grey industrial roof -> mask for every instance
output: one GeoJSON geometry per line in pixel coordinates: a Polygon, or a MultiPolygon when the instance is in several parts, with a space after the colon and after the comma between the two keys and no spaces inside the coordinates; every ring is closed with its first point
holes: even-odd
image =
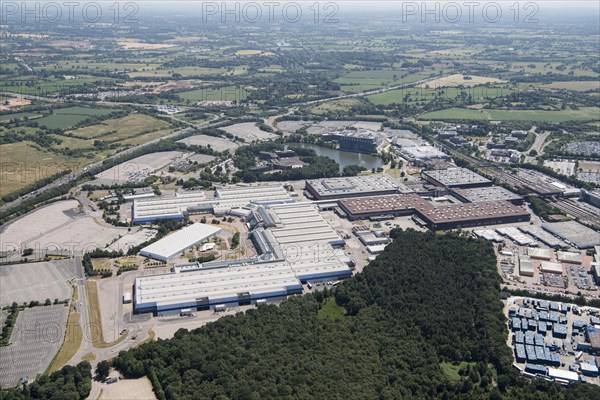
{"type": "Polygon", "coordinates": [[[571,242],[580,248],[590,248],[600,243],[600,233],[597,232],[575,221],[565,221],[567,222],[548,223],[542,224],[542,228],[552,233],[553,234],[571,242]]]}
{"type": "Polygon", "coordinates": [[[155,302],[159,305],[175,304],[194,300],[201,297],[218,298],[237,295],[242,292],[263,293],[298,284],[295,272],[290,268],[287,262],[281,262],[261,263],[220,268],[203,268],[188,272],[163,274],[136,278],[136,304],[145,304],[155,302]]]}
{"type": "Polygon", "coordinates": [[[227,211],[233,208],[242,207],[251,203],[292,202],[293,200],[285,188],[280,185],[252,185],[250,186],[238,186],[222,188],[217,189],[215,198],[208,199],[204,192],[180,192],[173,196],[165,196],[148,199],[139,199],[134,201],[134,209],[133,213],[135,218],[150,218],[155,217],[178,216],[192,208],[204,208],[213,209],[213,211],[227,211]]]}
{"type": "Polygon", "coordinates": [[[487,187],[470,188],[460,189],[455,189],[454,192],[461,197],[470,202],[499,201],[511,201],[522,200],[521,196],[499,186],[491,186],[487,187]]]}
{"type": "Polygon", "coordinates": [[[490,180],[468,169],[460,167],[450,168],[443,170],[435,170],[422,172],[423,175],[430,178],[444,186],[451,187],[459,186],[469,184],[491,184],[490,180]]]}
{"type": "Polygon", "coordinates": [[[342,177],[308,180],[305,182],[309,185],[321,196],[334,195],[349,195],[363,193],[367,193],[388,192],[393,190],[402,191],[408,191],[408,189],[400,182],[390,177],[383,175],[373,175],[369,176],[342,177]]]}

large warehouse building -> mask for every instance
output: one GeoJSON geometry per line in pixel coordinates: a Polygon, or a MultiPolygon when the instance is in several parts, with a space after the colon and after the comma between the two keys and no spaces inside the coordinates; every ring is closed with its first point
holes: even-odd
{"type": "Polygon", "coordinates": [[[258,184],[254,185],[229,187],[216,189],[215,194],[215,202],[213,205],[213,212],[216,214],[226,214],[229,210],[242,207],[249,204],[266,205],[292,203],[294,202],[287,190],[282,185],[263,185],[258,184]]]}
{"type": "Polygon", "coordinates": [[[600,243],[600,234],[592,229],[585,226],[575,221],[564,221],[566,222],[546,223],[541,225],[543,229],[573,245],[580,249],[592,248],[600,243]]]}
{"type": "Polygon", "coordinates": [[[191,208],[200,208],[211,209],[211,204],[207,200],[204,192],[184,192],[182,193],[177,193],[173,196],[164,196],[145,199],[134,199],[132,209],[132,221],[137,224],[142,223],[150,223],[159,220],[171,219],[182,220],[186,212],[191,208]]]}
{"type": "Polygon", "coordinates": [[[236,186],[216,189],[214,197],[208,199],[204,192],[187,192],[177,193],[173,196],[165,196],[148,199],[139,199],[134,201],[132,211],[133,223],[151,223],[158,220],[169,219],[183,220],[185,214],[193,211],[202,212],[212,212],[218,215],[227,214],[233,209],[238,209],[250,204],[265,205],[294,202],[285,188],[280,185],[258,185],[236,186]]]}
{"type": "Polygon", "coordinates": [[[220,266],[199,265],[195,268],[177,269],[172,273],[136,278],[135,285],[134,308],[137,313],[151,312],[158,315],[177,313],[186,308],[197,310],[208,309],[220,304],[229,305],[241,305],[250,304],[260,299],[275,298],[282,298],[288,295],[302,292],[302,285],[293,271],[285,261],[273,262],[258,262],[220,266]]]}
{"type": "Polygon", "coordinates": [[[221,229],[210,225],[199,223],[194,223],[171,234],[141,249],[139,255],[149,257],[161,261],[166,262],[175,257],[181,254],[193,246],[209,239],[221,231],[221,229]]]}
{"type": "Polygon", "coordinates": [[[222,304],[230,306],[250,304],[263,299],[279,299],[292,294],[302,293],[302,283],[317,280],[335,280],[351,276],[353,263],[341,248],[345,243],[311,203],[297,203],[264,207],[269,224],[257,227],[250,235],[259,256],[253,259],[190,264],[174,268],[174,273],[137,278],[135,285],[134,308],[136,312],[151,312],[159,315],[176,313],[185,308],[197,310],[210,308],[222,304]]]}
{"type": "Polygon", "coordinates": [[[305,181],[305,190],[317,200],[321,200],[338,199],[355,197],[380,195],[412,192],[407,187],[398,181],[388,176],[383,175],[371,176],[360,176],[318,179],[305,181]]]}
{"type": "Polygon", "coordinates": [[[439,206],[434,205],[415,194],[379,196],[370,198],[345,199],[339,202],[341,208],[347,215],[350,220],[363,219],[383,215],[399,216],[416,214],[420,218],[433,230],[443,230],[487,225],[492,225],[528,221],[530,217],[529,213],[522,208],[505,201],[470,203],[463,203],[439,206]]]}
{"type": "Polygon", "coordinates": [[[424,179],[434,185],[449,188],[467,188],[476,187],[491,186],[492,182],[488,179],[466,168],[457,167],[455,168],[450,168],[443,170],[439,170],[425,171],[421,173],[424,179]]]}
{"type": "Polygon", "coordinates": [[[523,197],[499,186],[490,186],[486,187],[481,187],[462,189],[453,189],[452,192],[458,199],[464,202],[476,203],[477,202],[500,201],[508,201],[514,204],[522,204],[524,200],[523,197]]]}

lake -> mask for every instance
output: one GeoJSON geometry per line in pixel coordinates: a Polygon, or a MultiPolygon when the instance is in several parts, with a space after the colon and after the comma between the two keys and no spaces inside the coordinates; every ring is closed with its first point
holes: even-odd
{"type": "Polygon", "coordinates": [[[291,146],[299,146],[303,148],[314,150],[317,155],[329,157],[337,162],[340,166],[340,172],[346,165],[358,165],[363,166],[368,169],[382,167],[383,165],[381,158],[371,155],[337,150],[312,144],[300,143],[302,144],[294,144],[291,146]]]}

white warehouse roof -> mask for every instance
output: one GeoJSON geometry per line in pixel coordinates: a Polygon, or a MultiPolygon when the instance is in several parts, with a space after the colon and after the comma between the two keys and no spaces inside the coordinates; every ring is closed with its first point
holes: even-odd
{"type": "Polygon", "coordinates": [[[563,273],[563,269],[561,264],[559,263],[542,261],[540,269],[543,272],[562,274],[563,273]]]}
{"type": "Polygon", "coordinates": [[[145,247],[140,251],[140,255],[155,258],[164,261],[166,261],[194,245],[199,243],[216,234],[222,229],[209,225],[200,223],[194,223],[145,247]]]}
{"type": "Polygon", "coordinates": [[[294,272],[286,262],[277,262],[273,263],[262,263],[221,268],[204,268],[189,272],[163,274],[136,278],[136,304],[142,304],[155,303],[160,306],[183,303],[201,297],[207,297],[215,301],[225,300],[231,297],[236,297],[239,292],[249,292],[257,294],[279,290],[283,289],[288,286],[298,285],[298,281],[294,272]]]}
{"type": "Polygon", "coordinates": [[[548,375],[553,378],[562,379],[572,381],[578,381],[579,377],[577,373],[572,371],[563,370],[554,368],[548,368],[548,375]]]}
{"type": "Polygon", "coordinates": [[[569,263],[581,264],[582,260],[582,258],[581,253],[571,252],[562,251],[558,251],[557,256],[558,260],[569,263]]]}

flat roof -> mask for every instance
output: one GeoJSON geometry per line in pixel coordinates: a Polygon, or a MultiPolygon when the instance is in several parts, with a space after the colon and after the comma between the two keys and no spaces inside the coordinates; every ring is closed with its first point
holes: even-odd
{"type": "Polygon", "coordinates": [[[548,374],[550,377],[568,380],[573,381],[577,381],[579,380],[579,376],[576,372],[549,367],[548,370],[548,374]]]}
{"type": "Polygon", "coordinates": [[[524,226],[518,227],[519,230],[530,235],[535,238],[544,243],[552,247],[560,247],[566,245],[564,241],[560,239],[548,232],[544,230],[540,227],[535,225],[528,225],[524,226]]]}
{"type": "Polygon", "coordinates": [[[550,249],[537,248],[529,247],[527,250],[528,255],[532,258],[545,259],[549,260],[553,257],[554,251],[550,249]]]}
{"type": "Polygon", "coordinates": [[[491,184],[490,180],[468,169],[460,167],[450,168],[443,170],[435,170],[422,172],[423,175],[444,186],[449,187],[459,187],[463,185],[469,185],[478,184],[482,185],[487,184],[491,184]]]}
{"type": "Polygon", "coordinates": [[[591,248],[600,243],[600,234],[592,229],[585,226],[575,221],[567,221],[563,222],[549,223],[542,224],[542,228],[551,233],[565,240],[569,241],[580,248],[591,248]]]}
{"type": "MultiPolygon", "coordinates": [[[[350,260],[343,250],[332,247],[331,241],[342,241],[339,235],[318,212],[316,205],[307,202],[303,203],[281,204],[268,206],[267,210],[273,213],[277,222],[277,226],[254,232],[263,232],[262,238],[273,252],[271,261],[250,260],[230,266],[207,263],[199,267],[187,268],[187,272],[166,274],[136,278],[136,303],[150,308],[154,302],[159,306],[185,304],[201,298],[209,298],[212,302],[221,299],[225,302],[237,300],[237,294],[247,292],[253,295],[286,295],[288,287],[301,288],[300,281],[333,276],[351,276],[350,260]]],[[[180,272],[186,270],[179,267],[180,272]]]]}
{"type": "Polygon", "coordinates": [[[400,194],[396,195],[391,195],[345,199],[338,203],[348,212],[355,215],[367,213],[390,212],[415,209],[425,210],[429,208],[434,208],[431,204],[416,194],[400,194]]]}
{"type": "Polygon", "coordinates": [[[407,187],[400,182],[391,177],[384,175],[371,175],[367,176],[341,177],[307,180],[306,184],[310,186],[315,192],[324,197],[344,195],[350,196],[354,194],[363,194],[394,191],[410,191],[407,187]]]}
{"type": "Polygon", "coordinates": [[[519,258],[519,271],[522,273],[529,273],[533,274],[534,272],[534,267],[530,260],[529,256],[524,255],[520,255],[519,258]]]}
{"type": "Polygon", "coordinates": [[[343,209],[351,214],[355,215],[377,213],[387,213],[396,212],[404,210],[414,210],[419,213],[422,217],[434,223],[441,223],[457,221],[468,221],[500,217],[515,216],[524,216],[529,215],[525,210],[507,201],[471,203],[463,203],[447,205],[435,206],[415,194],[404,194],[400,195],[391,195],[366,198],[344,199],[339,202],[343,209]]]}
{"type": "Polygon", "coordinates": [[[221,229],[210,225],[199,223],[194,223],[171,234],[147,246],[140,250],[140,254],[150,255],[151,254],[166,258],[169,258],[186,249],[196,244],[221,231],[221,229]]]}
{"type": "Polygon", "coordinates": [[[561,274],[563,273],[563,269],[561,264],[559,263],[543,261],[541,264],[540,269],[543,272],[554,273],[561,274]]]}
{"type": "Polygon", "coordinates": [[[582,261],[582,257],[581,253],[573,252],[562,251],[558,251],[557,254],[557,259],[564,262],[575,263],[580,264],[582,261]]]}
{"type": "Polygon", "coordinates": [[[220,200],[246,200],[250,198],[259,197],[277,196],[289,197],[289,194],[283,186],[279,185],[274,185],[263,185],[241,186],[218,188],[215,191],[215,197],[220,200]]]}
{"type": "Polygon", "coordinates": [[[298,280],[294,272],[286,262],[270,262],[245,265],[238,265],[230,267],[212,268],[202,268],[187,272],[163,274],[136,278],[136,304],[156,303],[158,306],[183,303],[206,297],[210,299],[222,299],[230,297],[237,297],[238,293],[248,292],[256,294],[279,290],[284,290],[287,286],[298,285],[298,280]]]}
{"type": "Polygon", "coordinates": [[[457,204],[435,207],[432,211],[427,213],[426,216],[435,223],[441,223],[457,221],[470,221],[493,218],[524,216],[530,216],[527,211],[509,202],[500,201],[498,202],[485,202],[475,203],[457,204]]]}
{"type": "Polygon", "coordinates": [[[514,227],[504,227],[502,228],[497,228],[496,231],[502,235],[506,236],[520,245],[533,245],[537,243],[531,237],[514,227]]]}
{"type": "Polygon", "coordinates": [[[197,208],[204,208],[216,211],[226,212],[233,208],[239,208],[247,205],[251,203],[269,203],[290,202],[294,201],[282,185],[261,185],[239,186],[220,188],[216,189],[216,194],[215,198],[207,198],[204,192],[181,192],[177,193],[173,196],[165,196],[148,199],[138,199],[134,201],[133,215],[135,219],[175,216],[182,216],[188,209],[197,208]]]}
{"type": "Polygon", "coordinates": [[[280,222],[277,226],[267,229],[276,243],[272,244],[281,252],[294,268],[307,262],[327,261],[336,264],[341,268],[346,269],[348,258],[342,250],[333,248],[331,242],[343,242],[343,240],[332,226],[319,214],[316,205],[306,202],[301,203],[274,205],[268,208],[276,215],[280,222]]]}
{"type": "Polygon", "coordinates": [[[505,201],[518,201],[524,199],[519,195],[499,186],[490,186],[488,187],[469,188],[461,189],[454,189],[453,191],[460,197],[469,202],[505,201]]]}

